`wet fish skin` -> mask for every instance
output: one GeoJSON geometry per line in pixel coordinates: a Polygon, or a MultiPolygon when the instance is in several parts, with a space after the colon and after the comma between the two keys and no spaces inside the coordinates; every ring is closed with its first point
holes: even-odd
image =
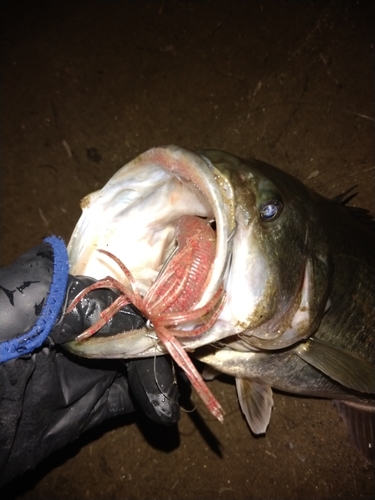
{"type": "Polygon", "coordinates": [[[263,308],[258,316],[254,314],[243,332],[211,347],[202,348],[195,353],[199,359],[218,371],[235,377],[240,403],[251,429],[256,433],[264,433],[269,423],[273,403],[271,387],[291,393],[339,400],[340,413],[348,425],[357,447],[370,462],[374,463],[375,359],[375,231],[367,212],[346,207],[341,196],[333,201],[323,197],[304,186],[301,182],[276,168],[260,162],[242,160],[225,153],[205,150],[204,154],[216,167],[227,175],[237,197],[235,204],[246,212],[249,221],[256,221],[263,199],[279,199],[283,205],[283,210],[279,217],[269,223],[256,223],[252,236],[258,243],[251,242],[253,257],[267,262],[268,270],[265,278],[272,280],[271,292],[261,296],[263,308]],[[281,342],[283,335],[268,334],[271,329],[285,331],[282,311],[289,307],[293,295],[300,293],[297,284],[306,260],[312,264],[308,278],[312,287],[309,297],[310,317],[306,335],[298,338],[296,334],[289,345],[281,342]],[[352,430],[358,429],[360,420],[361,433],[352,430]]]}
{"type": "Polygon", "coordinates": [[[255,262],[265,257],[268,270],[266,278],[270,281],[270,293],[266,295],[264,286],[259,306],[259,320],[254,313],[246,331],[264,340],[263,344],[252,345],[259,348],[277,348],[276,336],[270,338],[268,319],[274,320],[288,305],[302,279],[302,270],[306,259],[311,261],[312,271],[310,279],[313,286],[309,306],[311,313],[309,332],[314,334],[319,324],[319,339],[333,341],[335,345],[350,349],[375,363],[375,337],[373,333],[375,324],[375,232],[367,225],[356,219],[348,208],[339,203],[320,196],[295,178],[273,166],[254,160],[247,161],[219,151],[204,151],[204,155],[220,170],[228,176],[236,197],[235,204],[253,224],[254,228],[248,246],[255,262]],[[282,214],[275,220],[268,222],[259,221],[259,208],[266,199],[280,199],[283,204],[282,214]],[[329,299],[329,311],[324,314],[329,299]]]}

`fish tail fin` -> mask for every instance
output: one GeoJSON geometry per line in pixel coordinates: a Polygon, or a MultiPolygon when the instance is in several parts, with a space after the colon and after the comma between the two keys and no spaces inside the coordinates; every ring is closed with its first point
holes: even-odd
{"type": "Polygon", "coordinates": [[[368,462],[375,466],[375,406],[365,402],[347,401],[333,401],[334,406],[336,407],[340,416],[348,427],[349,433],[351,440],[355,446],[368,462]]]}

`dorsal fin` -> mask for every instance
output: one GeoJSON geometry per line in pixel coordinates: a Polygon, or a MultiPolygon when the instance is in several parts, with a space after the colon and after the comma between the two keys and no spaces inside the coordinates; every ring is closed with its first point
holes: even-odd
{"type": "Polygon", "coordinates": [[[333,202],[338,203],[346,208],[355,218],[375,232],[375,222],[374,218],[368,210],[363,208],[358,207],[346,206],[358,193],[352,191],[358,187],[355,185],[350,188],[344,192],[336,196],[332,200],[333,202]]]}

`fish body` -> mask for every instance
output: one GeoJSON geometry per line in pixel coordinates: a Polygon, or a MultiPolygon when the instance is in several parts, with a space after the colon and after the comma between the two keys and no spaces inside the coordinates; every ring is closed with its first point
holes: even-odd
{"type": "MultiPolygon", "coordinates": [[[[254,434],[266,432],[273,404],[272,387],[288,392],[337,400],[340,413],[347,422],[358,447],[369,461],[374,461],[375,327],[375,234],[373,222],[366,211],[345,206],[349,198],[346,194],[330,200],[314,192],[297,179],[271,165],[255,160],[244,160],[222,151],[206,150],[195,153],[173,146],[147,151],[117,173],[101,191],[89,196],[83,205],[84,213],[73,234],[69,247],[73,273],[90,274],[99,279],[109,271],[96,266],[95,249],[103,245],[128,265],[146,291],[173,249],[176,219],[185,214],[215,219],[218,243],[212,277],[204,296],[208,301],[223,284],[227,299],[216,321],[207,331],[196,337],[179,335],[182,346],[215,370],[235,377],[241,407],[254,434]],[[102,227],[111,229],[104,236],[102,227]],[[124,233],[127,245],[123,250],[124,233]]],[[[84,343],[70,342],[66,348],[79,355],[89,357],[125,358],[159,355],[166,352],[149,331],[124,332],[110,338],[93,338],[84,343]]]]}
{"type": "MultiPolygon", "coordinates": [[[[273,403],[271,388],[296,394],[334,399],[342,416],[348,425],[354,442],[368,460],[374,462],[375,395],[375,233],[372,222],[366,211],[346,207],[343,199],[329,200],[319,195],[282,171],[259,162],[247,162],[218,152],[207,152],[215,166],[226,164],[229,178],[235,193],[243,192],[235,201],[236,207],[247,215],[249,226],[253,225],[253,229],[248,231],[248,241],[254,239],[258,246],[249,243],[250,265],[245,266],[243,272],[261,263],[260,289],[258,308],[254,307],[251,319],[241,333],[223,340],[215,346],[198,351],[199,359],[220,372],[236,377],[236,384],[241,407],[252,430],[256,434],[265,432],[269,422],[273,403]],[[278,216],[265,221],[259,217],[265,199],[277,199],[284,207],[278,216]],[[265,280],[269,280],[270,293],[266,293],[265,280]],[[302,280],[302,288],[297,284],[302,280]]],[[[249,291],[256,282],[256,272],[247,276],[249,291]]],[[[237,213],[237,222],[241,219],[237,213]]]]}

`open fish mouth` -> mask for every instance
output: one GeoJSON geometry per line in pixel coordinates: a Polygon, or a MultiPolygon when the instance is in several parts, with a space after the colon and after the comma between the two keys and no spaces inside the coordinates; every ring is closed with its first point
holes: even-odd
{"type": "MultiPolygon", "coordinates": [[[[208,283],[200,300],[193,309],[198,308],[210,301],[222,285],[226,275],[231,248],[231,237],[236,227],[233,189],[227,178],[204,156],[176,146],[168,146],[150,149],[133,160],[118,171],[101,190],[87,195],[81,202],[83,213],[75,228],[68,246],[71,274],[90,276],[99,280],[109,275],[122,283],[126,281],[123,273],[116,263],[98,250],[107,250],[124,263],[134,277],[138,290],[144,295],[158,276],[160,270],[176,247],[175,234],[177,221],[184,215],[192,215],[215,221],[216,251],[208,283]]],[[[165,353],[165,348],[158,342],[156,333],[146,328],[132,332],[124,332],[112,337],[94,337],[85,342],[73,341],[66,346],[76,354],[87,357],[102,357],[121,358],[147,356],[165,353]]],[[[192,349],[220,339],[228,334],[225,328],[213,328],[196,337],[182,338],[181,343],[186,349],[192,349]]]]}
{"type": "MultiPolygon", "coordinates": [[[[209,348],[193,355],[219,372],[235,376],[241,407],[253,432],[264,433],[269,422],[273,403],[271,386],[286,392],[352,401],[357,405],[342,411],[352,430],[359,450],[373,463],[373,415],[375,384],[374,355],[374,312],[375,274],[373,221],[366,211],[346,208],[347,192],[332,200],[322,197],[285,172],[263,162],[238,158],[222,151],[206,150],[197,154],[174,145],[148,150],[117,172],[103,189],[86,197],[82,203],[83,212],[68,247],[72,274],[90,275],[99,280],[109,275],[124,283],[124,274],[133,276],[140,293],[130,295],[121,283],[119,288],[148,320],[149,328],[120,333],[111,337],[95,336],[82,342],[91,332],[84,332],[75,340],[64,345],[68,350],[83,357],[102,358],[136,358],[168,353],[185,372],[212,414],[222,421],[222,409],[199,375],[186,352],[211,344],[209,348]],[[186,284],[184,272],[174,274],[178,258],[182,260],[180,229],[185,219],[192,221],[195,236],[203,229],[193,245],[200,250],[207,244],[210,266],[196,277],[204,277],[195,301],[176,309],[171,298],[158,307],[168,293],[174,298],[186,284]],[[174,277],[162,299],[156,295],[172,273],[174,277]],[[367,425],[358,435],[358,421],[367,425]],[[130,271],[117,265],[119,258],[130,271]],[[169,262],[169,257],[177,246],[178,250],[169,262]],[[366,409],[357,408],[359,402],[366,409]]],[[[189,261],[184,268],[200,268],[189,261]]]]}
{"type": "MultiPolygon", "coordinates": [[[[306,339],[316,328],[327,307],[330,266],[319,238],[308,239],[309,209],[297,194],[301,190],[309,201],[312,195],[302,184],[273,167],[255,160],[246,161],[221,151],[206,150],[197,154],[175,145],[150,149],[120,169],[101,190],[86,196],[81,203],[83,211],[68,246],[72,274],[91,276],[99,280],[111,276],[122,283],[126,282],[123,272],[115,261],[101,251],[110,252],[129,269],[142,296],[158,281],[160,271],[176,248],[176,227],[182,216],[197,216],[215,222],[216,240],[215,256],[202,293],[190,310],[198,309],[210,302],[221,288],[225,289],[225,303],[220,313],[205,331],[184,336],[177,332],[182,348],[190,350],[237,335],[236,348],[241,350],[280,349],[306,339]],[[279,175],[286,179],[284,185],[278,186],[279,175]]],[[[137,331],[121,332],[111,337],[95,336],[84,342],[77,340],[66,344],[67,349],[83,357],[126,358],[159,355],[166,352],[157,332],[145,328],[137,331]]],[[[186,323],[176,328],[184,331],[193,329],[198,325],[186,323]]]]}

